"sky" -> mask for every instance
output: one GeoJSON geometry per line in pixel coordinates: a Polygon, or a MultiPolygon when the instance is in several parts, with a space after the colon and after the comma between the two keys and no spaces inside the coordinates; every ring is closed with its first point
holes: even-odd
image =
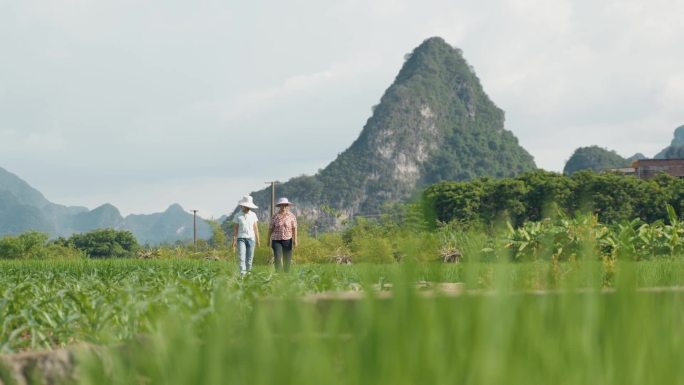
{"type": "Polygon", "coordinates": [[[404,56],[430,36],[439,36],[460,49],[475,70],[490,98],[506,112],[506,127],[534,157],[538,167],[559,172],[576,147],[594,145],[609,148],[626,157],[639,152],[651,157],[670,143],[674,129],[684,123],[684,2],[673,0],[494,0],[486,1],[396,0],[186,1],[152,0],[0,0],[0,166],[21,177],[55,203],[93,208],[110,202],[124,214],[161,212],[175,202],[208,218],[231,212],[240,196],[267,186],[264,182],[318,172],[353,142],[403,64],[404,56]]]}

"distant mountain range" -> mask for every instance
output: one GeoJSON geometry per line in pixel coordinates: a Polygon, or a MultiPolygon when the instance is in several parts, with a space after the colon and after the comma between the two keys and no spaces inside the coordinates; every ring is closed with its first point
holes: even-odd
{"type": "MultiPolygon", "coordinates": [[[[131,231],[142,244],[172,243],[178,241],[188,241],[193,239],[193,216],[177,204],[171,205],[165,212],[146,215],[130,215],[123,217],[117,208],[110,204],[105,204],[92,210],[82,207],[68,207],[50,202],[40,192],[18,177],[0,167],[0,235],[17,234],[32,230],[44,232],[54,236],[68,236],[74,233],[85,232],[96,229],[107,228],[131,231]]],[[[207,239],[211,234],[211,227],[201,218],[197,218],[198,238],[207,239]]]]}
{"type": "MultiPolygon", "coordinates": [[[[278,196],[286,196],[296,203],[301,214],[317,219],[326,218],[325,212],[336,212],[336,221],[358,214],[377,214],[385,204],[406,200],[417,193],[422,187],[444,180],[467,180],[481,176],[506,177],[536,169],[532,156],[520,146],[516,137],[504,127],[504,112],[493,103],[484,91],[472,67],[467,63],[459,49],[451,46],[438,36],[426,40],[409,55],[393,83],[385,92],[357,139],[329,165],[313,176],[299,176],[277,186],[278,196]]],[[[266,189],[252,193],[259,207],[270,208],[270,189],[266,189]]]]}
{"type": "MultiPolygon", "coordinates": [[[[617,168],[628,167],[636,160],[648,158],[645,155],[638,153],[628,158],[624,158],[614,151],[597,146],[590,146],[577,148],[566,164],[563,172],[568,175],[581,170],[590,170],[599,171],[617,168]]],[[[655,155],[654,159],[684,159],[684,125],[674,130],[674,137],[670,145],[655,155]]]]}

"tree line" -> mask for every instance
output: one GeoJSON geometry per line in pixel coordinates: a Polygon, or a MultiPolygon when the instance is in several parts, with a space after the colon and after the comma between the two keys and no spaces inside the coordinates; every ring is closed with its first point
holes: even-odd
{"type": "Polygon", "coordinates": [[[48,234],[36,231],[30,231],[15,236],[9,235],[0,238],[0,259],[59,259],[88,258],[95,259],[144,257],[147,250],[169,250],[170,257],[185,256],[192,252],[206,252],[210,250],[227,248],[226,236],[224,231],[216,221],[208,222],[212,227],[212,236],[207,240],[199,239],[196,245],[192,245],[192,241],[186,242],[179,241],[172,245],[167,244],[154,247],[147,245],[141,245],[131,231],[107,228],[99,229],[84,233],[76,233],[68,237],[59,237],[55,239],[50,239],[48,234]]]}
{"type": "Polygon", "coordinates": [[[0,259],[48,259],[52,258],[65,259],[88,257],[89,258],[120,258],[135,257],[140,247],[132,232],[109,229],[99,229],[87,233],[75,234],[67,238],[61,237],[50,240],[48,234],[35,231],[28,232],[15,236],[7,236],[0,238],[0,259]]]}
{"type": "Polygon", "coordinates": [[[544,171],[527,172],[515,178],[494,179],[482,178],[465,182],[441,182],[428,187],[423,193],[424,207],[432,219],[442,223],[459,222],[465,224],[490,224],[502,221],[510,221],[515,227],[529,221],[538,221],[559,213],[572,216],[579,212],[595,214],[601,223],[614,223],[639,219],[648,223],[667,220],[669,204],[680,217],[684,211],[684,180],[663,173],[650,180],[641,180],[631,176],[625,176],[613,173],[598,173],[590,171],[580,171],[570,176],[544,171]]]}

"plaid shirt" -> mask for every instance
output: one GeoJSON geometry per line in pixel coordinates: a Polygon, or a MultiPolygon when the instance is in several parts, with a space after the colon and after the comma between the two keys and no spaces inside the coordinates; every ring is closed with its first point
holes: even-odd
{"type": "Polygon", "coordinates": [[[270,229],[272,233],[271,240],[287,240],[292,239],[294,230],[297,228],[297,221],[295,215],[290,212],[286,212],[285,214],[277,213],[272,217],[270,225],[270,229]]]}

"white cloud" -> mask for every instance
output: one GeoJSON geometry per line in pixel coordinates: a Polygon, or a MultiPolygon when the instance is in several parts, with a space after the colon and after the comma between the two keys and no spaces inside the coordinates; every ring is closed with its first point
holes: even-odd
{"type": "Polygon", "coordinates": [[[61,132],[57,130],[26,132],[14,129],[0,129],[0,151],[5,154],[19,155],[24,154],[38,154],[47,155],[58,154],[67,148],[67,143],[61,132]]]}
{"type": "Polygon", "coordinates": [[[212,213],[222,212],[221,190],[235,200],[244,192],[262,188],[261,181],[315,172],[351,144],[402,64],[402,57],[428,36],[438,35],[460,48],[477,73],[491,99],[506,112],[507,124],[543,168],[559,170],[576,147],[595,144],[629,155],[639,151],[651,156],[669,143],[674,128],[684,123],[681,105],[684,98],[683,3],[676,0],[545,1],[541,0],[502,0],[487,2],[454,2],[447,0],[403,0],[278,3],[264,4],[210,0],[200,3],[118,0],[11,0],[0,3],[0,118],[0,166],[18,166],[22,174],[55,201],[94,206],[109,200],[127,212],[159,211],[176,202],[212,213]]]}
{"type": "Polygon", "coordinates": [[[344,82],[352,81],[356,78],[363,77],[379,68],[379,59],[370,55],[365,55],[349,61],[334,63],[324,70],[311,73],[290,76],[281,81],[277,85],[264,88],[253,89],[235,96],[231,100],[215,101],[200,101],[191,107],[197,111],[218,113],[221,122],[228,123],[254,116],[268,110],[275,104],[281,104],[296,98],[318,94],[324,94],[330,89],[344,82]]]}
{"type": "Polygon", "coordinates": [[[261,188],[265,186],[263,178],[238,178],[232,177],[220,178],[216,177],[202,178],[186,177],[188,178],[173,178],[163,181],[129,183],[116,186],[108,185],[109,191],[100,191],[96,188],[83,191],[76,191],[65,189],[49,196],[49,199],[68,205],[81,205],[92,209],[104,203],[111,203],[119,209],[122,215],[162,212],[171,205],[177,203],[187,210],[198,209],[198,215],[208,219],[231,213],[240,197],[250,193],[250,188],[261,188]]]}
{"type": "Polygon", "coordinates": [[[334,79],[332,70],[326,70],[320,72],[304,75],[296,75],[285,79],[282,83],[277,86],[261,89],[253,90],[238,96],[223,105],[218,106],[221,119],[224,122],[229,122],[241,118],[246,118],[266,109],[273,103],[293,96],[299,93],[307,91],[313,88],[322,87],[334,79]]]}
{"type": "Polygon", "coordinates": [[[489,30],[498,31],[497,36],[466,37],[466,44],[481,43],[466,51],[484,83],[485,89],[496,103],[507,112],[507,126],[513,130],[527,149],[535,156],[538,165],[548,169],[561,170],[566,159],[558,154],[570,154],[578,146],[596,144],[610,148],[626,155],[639,151],[652,155],[668,143],[679,120],[684,120],[678,109],[677,79],[683,72],[679,64],[684,57],[676,42],[684,41],[684,29],[670,22],[681,18],[683,6],[666,1],[651,3],[634,1],[622,2],[559,2],[515,1],[508,3],[515,12],[488,20],[489,30]]]}
{"type": "Polygon", "coordinates": [[[669,78],[664,81],[663,91],[660,95],[660,102],[663,109],[663,113],[674,116],[679,115],[680,119],[684,120],[684,95],[684,74],[676,75],[669,78]]]}
{"type": "Polygon", "coordinates": [[[546,38],[556,35],[566,35],[572,31],[573,3],[571,0],[557,0],[553,1],[537,0],[508,0],[503,2],[507,9],[506,13],[509,20],[514,23],[524,24],[531,28],[527,31],[532,32],[529,36],[535,35],[546,38]]]}

